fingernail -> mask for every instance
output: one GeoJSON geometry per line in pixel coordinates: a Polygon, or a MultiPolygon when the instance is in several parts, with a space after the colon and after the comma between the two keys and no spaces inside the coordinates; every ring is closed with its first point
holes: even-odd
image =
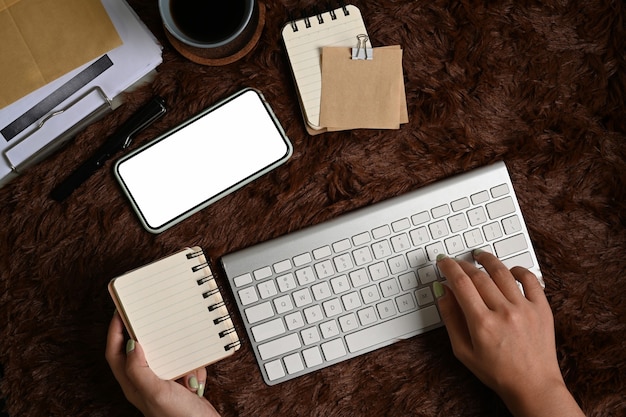
{"type": "Polygon", "coordinates": [[[133,339],[129,339],[126,345],[126,352],[127,354],[135,350],[135,342],[133,339]]]}
{"type": "Polygon", "coordinates": [[[205,384],[200,382],[197,390],[197,394],[199,397],[203,397],[204,395],[205,388],[205,384]]]}
{"type": "Polygon", "coordinates": [[[445,254],[439,254],[438,256],[437,254],[436,261],[438,262],[443,260],[449,257],[445,254]]]}
{"type": "Polygon", "coordinates": [[[199,386],[196,376],[191,376],[189,379],[189,385],[191,389],[197,390],[199,386]]]}
{"type": "Polygon", "coordinates": [[[445,293],[444,287],[443,286],[439,281],[435,281],[433,284],[433,290],[434,294],[437,299],[441,298],[445,293]]]}
{"type": "Polygon", "coordinates": [[[485,252],[483,249],[477,248],[472,251],[473,256],[475,257],[485,252]]]}

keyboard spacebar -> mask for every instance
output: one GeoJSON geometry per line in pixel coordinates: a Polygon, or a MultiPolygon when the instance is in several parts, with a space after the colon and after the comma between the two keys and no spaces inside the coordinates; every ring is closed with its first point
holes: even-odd
{"type": "Polygon", "coordinates": [[[437,324],[441,322],[436,306],[433,305],[428,307],[373,326],[347,335],[345,339],[350,352],[354,352],[371,347],[383,342],[400,338],[408,333],[415,332],[427,327],[437,324]]]}

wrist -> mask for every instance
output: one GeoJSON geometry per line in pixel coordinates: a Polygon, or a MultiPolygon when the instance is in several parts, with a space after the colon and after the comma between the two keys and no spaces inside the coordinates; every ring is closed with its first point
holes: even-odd
{"type": "Polygon", "coordinates": [[[541,417],[545,416],[556,417],[584,417],[584,414],[567,388],[563,380],[560,378],[546,382],[542,385],[534,388],[501,394],[503,400],[514,416],[519,417],[541,417]]]}

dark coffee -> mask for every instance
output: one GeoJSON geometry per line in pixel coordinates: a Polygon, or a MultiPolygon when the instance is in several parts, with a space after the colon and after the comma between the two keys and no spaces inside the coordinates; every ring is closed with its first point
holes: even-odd
{"type": "Polygon", "coordinates": [[[198,42],[207,43],[219,43],[231,37],[237,30],[244,20],[246,9],[246,1],[242,0],[172,0],[170,3],[170,13],[177,27],[188,37],[198,42]]]}

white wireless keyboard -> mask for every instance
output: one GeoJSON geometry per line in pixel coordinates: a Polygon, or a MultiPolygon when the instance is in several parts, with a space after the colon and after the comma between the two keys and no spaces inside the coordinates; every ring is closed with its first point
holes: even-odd
{"type": "Polygon", "coordinates": [[[371,351],[443,325],[432,291],[432,282],[443,279],[435,263],[437,255],[442,253],[472,261],[471,250],[478,248],[492,252],[510,267],[518,265],[527,267],[541,279],[541,272],[505,165],[501,162],[440,181],[409,193],[353,211],[331,220],[224,256],[221,260],[265,382],[273,385],[371,351]]]}

